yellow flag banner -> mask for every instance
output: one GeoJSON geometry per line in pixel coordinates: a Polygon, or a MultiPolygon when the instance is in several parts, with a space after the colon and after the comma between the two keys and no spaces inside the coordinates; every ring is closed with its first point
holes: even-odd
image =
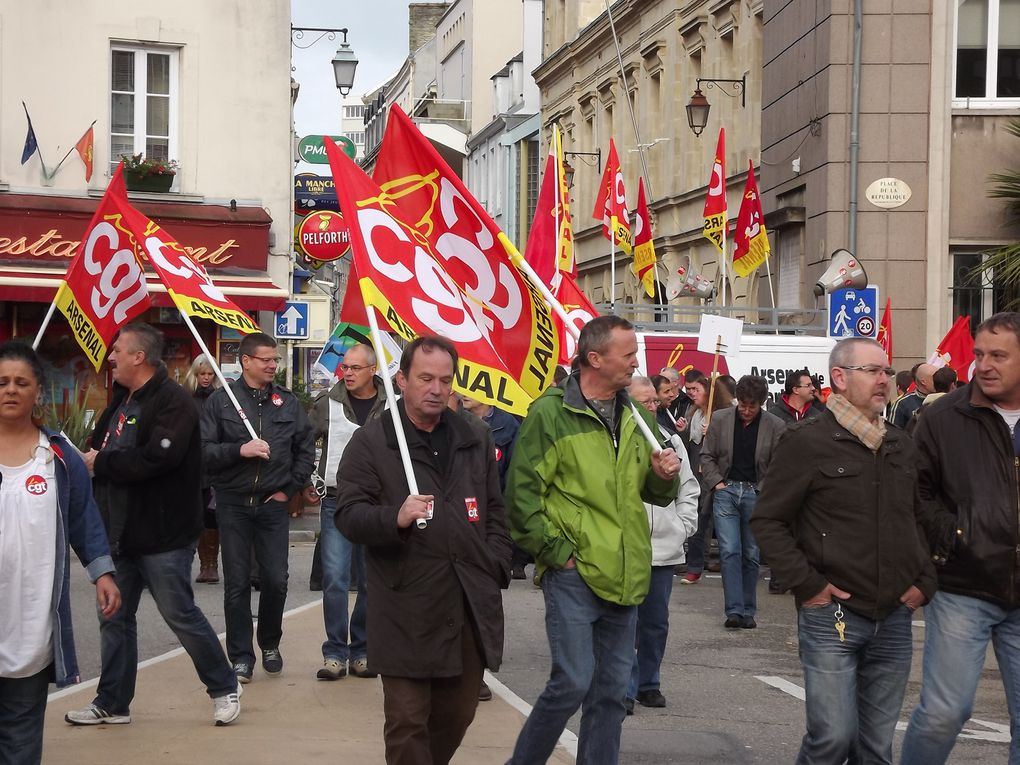
{"type": "Polygon", "coordinates": [[[647,205],[643,183],[643,179],[639,179],[638,201],[635,216],[634,252],[633,250],[634,261],[633,268],[636,275],[642,283],[649,298],[655,296],[655,265],[657,261],[652,239],[650,218],[647,205]]]}

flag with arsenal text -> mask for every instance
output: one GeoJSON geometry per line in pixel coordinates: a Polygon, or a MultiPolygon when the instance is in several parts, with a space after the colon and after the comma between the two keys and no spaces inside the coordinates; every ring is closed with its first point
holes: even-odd
{"type": "Polygon", "coordinates": [[[66,317],[74,337],[96,370],[100,369],[108,348],[119,328],[146,310],[150,304],[143,270],[138,257],[138,241],[124,223],[122,211],[127,202],[122,166],[118,167],[82,238],[82,244],[68,269],[55,297],[56,306],[66,317]]]}
{"type": "Polygon", "coordinates": [[[629,255],[632,249],[632,237],[621,165],[616,150],[614,141],[611,137],[605,169],[598,190],[592,218],[603,222],[603,235],[629,255]]]}
{"type": "Polygon", "coordinates": [[[651,230],[651,223],[644,191],[643,179],[639,179],[638,198],[635,216],[634,234],[633,265],[634,272],[643,285],[648,297],[655,297],[655,269],[656,259],[651,230]]]}
{"type": "Polygon", "coordinates": [[[471,397],[517,414],[525,414],[531,401],[551,383],[559,348],[549,306],[516,264],[522,257],[404,113],[393,106],[375,173],[381,184],[369,178],[329,140],[325,141],[341,209],[350,226],[354,261],[365,304],[375,308],[391,328],[407,340],[426,333],[445,336],[457,345],[461,360],[453,387],[471,397]]]}
{"type": "Polygon", "coordinates": [[[126,197],[117,200],[122,224],[134,240],[136,253],[140,259],[145,259],[159,277],[176,306],[187,315],[212,321],[222,326],[247,334],[261,331],[259,325],[227,297],[213,281],[203,266],[193,261],[184,248],[170,233],[128,203],[126,197]]]}
{"type": "Polygon", "coordinates": [[[937,347],[928,362],[938,368],[948,366],[955,370],[959,383],[968,383],[971,377],[975,360],[974,351],[974,342],[970,328],[970,315],[957,318],[955,322],[937,347]]]}
{"type": "Polygon", "coordinates": [[[733,269],[737,276],[747,277],[766,261],[770,253],[770,247],[764,223],[762,207],[756,182],[753,164],[749,160],[748,176],[738,216],[736,229],[734,235],[735,245],[733,259],[733,269]]]}
{"type": "Polygon", "coordinates": [[[893,360],[893,348],[891,318],[891,298],[887,298],[887,300],[883,314],[880,321],[877,333],[877,342],[882,346],[886,353],[888,361],[891,367],[893,360]]]}
{"type": "Polygon", "coordinates": [[[727,223],[726,176],[725,167],[725,134],[724,129],[720,128],[715,156],[711,172],[703,214],[704,220],[703,235],[713,243],[720,253],[725,254],[725,242],[727,223]]]}

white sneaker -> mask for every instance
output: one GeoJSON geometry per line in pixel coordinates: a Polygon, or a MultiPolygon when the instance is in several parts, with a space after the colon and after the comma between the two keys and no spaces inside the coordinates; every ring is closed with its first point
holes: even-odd
{"type": "Polygon", "coordinates": [[[122,724],[127,724],[131,722],[130,715],[115,715],[93,704],[89,704],[88,706],[80,710],[72,710],[65,714],[65,721],[71,724],[77,725],[122,724]]]}
{"type": "Polygon", "coordinates": [[[238,685],[236,692],[227,694],[213,699],[214,711],[213,718],[216,726],[224,726],[229,724],[236,720],[240,713],[240,698],[243,692],[242,687],[238,685]]]}

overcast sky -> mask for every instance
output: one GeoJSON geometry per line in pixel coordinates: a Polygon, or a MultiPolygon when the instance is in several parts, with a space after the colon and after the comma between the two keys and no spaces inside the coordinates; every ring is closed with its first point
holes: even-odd
{"type": "MultiPolygon", "coordinates": [[[[292,26],[350,29],[347,38],[359,61],[354,86],[347,100],[352,103],[361,103],[360,96],[393,76],[408,54],[408,0],[292,0],[292,26]]],[[[323,39],[305,50],[292,48],[294,70],[291,75],[300,83],[300,93],[295,106],[295,120],[297,135],[340,133],[341,97],[336,87],[330,63],[342,38],[339,34],[336,40],[323,39]]],[[[306,33],[300,44],[305,45],[316,37],[318,33],[306,33]]]]}

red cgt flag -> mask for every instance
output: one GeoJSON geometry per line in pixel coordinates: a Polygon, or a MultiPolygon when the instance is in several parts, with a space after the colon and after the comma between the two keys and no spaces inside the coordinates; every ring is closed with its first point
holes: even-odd
{"type": "Polygon", "coordinates": [[[892,336],[891,313],[891,298],[887,298],[886,305],[878,328],[877,337],[877,341],[883,348],[886,351],[888,362],[891,366],[893,362],[893,349],[892,336]]]}
{"type": "MultiPolygon", "coordinates": [[[[459,296],[439,314],[458,316],[459,301],[463,298],[475,325],[482,331],[482,339],[510,373],[505,381],[496,366],[464,366],[460,381],[462,391],[473,398],[484,398],[502,408],[524,413],[528,404],[551,384],[559,351],[551,310],[522,269],[524,258],[411,120],[398,106],[390,108],[384,138],[374,173],[380,209],[412,225],[415,242],[425,242],[443,274],[456,289],[459,296]],[[494,401],[498,385],[511,379],[516,389],[512,404],[494,401]],[[472,370],[470,380],[463,376],[472,370]]],[[[430,298],[443,292],[421,281],[430,298]]],[[[374,187],[357,186],[375,200],[374,187]]],[[[432,330],[457,341],[457,337],[440,330],[435,322],[432,330]]],[[[358,263],[362,285],[369,275],[358,263]]],[[[417,275],[423,279],[428,276],[416,265],[417,275]]],[[[368,204],[365,197],[357,197],[358,204],[368,204]]],[[[471,358],[461,345],[464,358],[471,358]]]]}
{"type": "MultiPolygon", "coordinates": [[[[524,386],[546,376],[542,369],[531,369],[520,343],[506,344],[507,332],[500,319],[501,306],[483,302],[458,283],[458,275],[465,266],[462,257],[479,270],[478,279],[491,289],[495,283],[494,267],[477,248],[472,252],[451,237],[434,245],[411,220],[416,220],[391,193],[383,190],[327,137],[325,144],[340,206],[350,228],[352,251],[363,298],[369,310],[376,309],[390,327],[407,340],[423,334],[444,335],[457,346],[460,359],[453,387],[467,395],[515,414],[525,415],[534,395],[524,386]],[[481,271],[487,263],[490,271],[481,271]]],[[[555,334],[550,320],[547,330],[555,347],[555,334]]],[[[519,312],[527,306],[515,301],[514,306],[519,312]]],[[[428,183],[427,175],[417,181],[428,183]]],[[[467,215],[462,207],[456,213],[467,215]]]]}
{"type": "MultiPolygon", "coordinates": [[[[555,296],[565,310],[570,321],[579,331],[590,321],[600,315],[580,289],[572,277],[564,274],[555,292],[555,296]]],[[[558,316],[556,323],[560,341],[560,355],[558,361],[561,365],[571,363],[576,352],[576,342],[571,334],[566,330],[558,316]]]]}
{"type": "Polygon", "coordinates": [[[611,137],[606,167],[600,183],[592,218],[603,221],[603,235],[630,255],[632,248],[632,237],[626,200],[626,196],[621,166],[616,150],[614,141],[611,137]]]}
{"type": "Polygon", "coordinates": [[[937,347],[929,362],[938,368],[949,366],[957,372],[958,380],[962,383],[969,382],[973,369],[975,359],[973,350],[974,344],[970,329],[970,316],[964,316],[958,318],[937,347]]]}
{"type": "Polygon", "coordinates": [[[556,157],[552,150],[547,158],[545,172],[536,205],[536,209],[525,248],[524,258],[544,283],[551,286],[555,284],[559,274],[557,224],[561,220],[556,202],[556,157]]]}
{"type": "Polygon", "coordinates": [[[715,156],[707,192],[703,215],[704,219],[703,235],[711,241],[723,255],[726,234],[727,220],[726,180],[725,161],[725,134],[724,129],[720,128],[715,156]]]}
{"type": "Polygon", "coordinates": [[[82,237],[82,245],[68,269],[55,297],[56,306],[67,318],[75,338],[98,372],[118,329],[146,310],[150,304],[144,273],[140,264],[138,242],[123,222],[122,211],[127,202],[122,164],[117,169],[88,227],[82,237]]]}
{"type": "Polygon", "coordinates": [[[733,261],[733,270],[737,275],[747,277],[769,258],[770,247],[763,219],[763,213],[752,162],[749,159],[749,170],[744,194],[738,216],[734,238],[735,242],[733,261]]]}

